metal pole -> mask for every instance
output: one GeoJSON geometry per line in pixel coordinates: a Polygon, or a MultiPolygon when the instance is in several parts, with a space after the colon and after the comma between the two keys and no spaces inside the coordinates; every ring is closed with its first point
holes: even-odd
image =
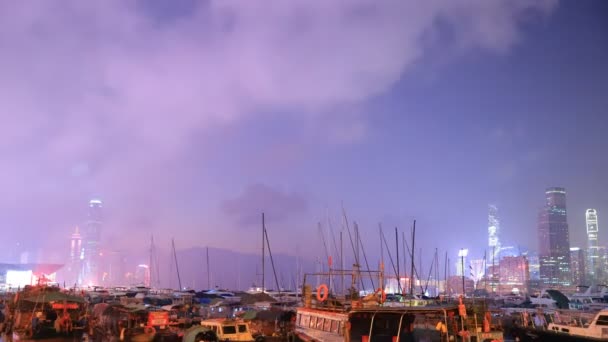
{"type": "Polygon", "coordinates": [[[262,227],[263,225],[262,234],[262,291],[264,294],[265,290],[265,216],[263,212],[262,213],[262,227]]]}
{"type": "MultiPolygon", "coordinates": [[[[463,298],[465,295],[465,278],[464,261],[464,253],[461,252],[461,262],[462,278],[462,282],[463,298]]],[[[461,250],[462,252],[462,249],[461,250]]]]}

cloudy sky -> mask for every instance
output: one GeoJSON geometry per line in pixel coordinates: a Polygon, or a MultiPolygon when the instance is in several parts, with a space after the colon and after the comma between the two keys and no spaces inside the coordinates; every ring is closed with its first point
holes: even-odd
{"type": "Polygon", "coordinates": [[[278,252],[299,252],[309,257],[323,253],[317,222],[340,232],[343,205],[350,222],[357,221],[369,253],[378,259],[378,225],[408,231],[416,218],[420,245],[428,259],[434,248],[454,254],[464,246],[480,257],[486,244],[487,204],[498,204],[505,243],[536,249],[536,216],[547,186],[567,187],[572,245],[583,244],[585,208],[598,208],[602,243],[608,243],[603,217],[608,217],[608,138],[605,133],[608,128],[608,3],[604,1],[409,1],[345,0],[243,1],[239,0],[77,1],[0,1],[0,211],[4,259],[17,242],[31,250],[56,250],[48,258],[56,258],[74,226],[83,224],[90,197],[104,200],[104,243],[117,249],[144,248],[151,234],[168,245],[172,236],[180,247],[209,246],[252,251],[260,247],[261,212],[265,212],[271,241],[278,252]]]}

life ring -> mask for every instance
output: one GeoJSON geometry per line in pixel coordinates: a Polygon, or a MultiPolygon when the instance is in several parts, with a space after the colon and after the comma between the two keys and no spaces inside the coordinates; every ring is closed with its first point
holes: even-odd
{"type": "Polygon", "coordinates": [[[376,293],[380,293],[381,296],[379,297],[381,298],[380,301],[381,304],[385,302],[386,300],[386,294],[383,288],[378,288],[376,291],[376,293]]]}
{"type": "Polygon", "coordinates": [[[326,284],[322,284],[317,288],[317,292],[316,296],[318,301],[323,302],[328,299],[329,291],[328,287],[326,284]]]}

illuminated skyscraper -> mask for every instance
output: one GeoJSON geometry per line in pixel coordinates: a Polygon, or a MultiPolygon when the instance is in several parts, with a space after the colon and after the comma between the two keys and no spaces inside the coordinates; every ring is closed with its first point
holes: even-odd
{"type": "Polygon", "coordinates": [[[540,279],[543,284],[548,287],[553,286],[569,286],[572,282],[572,276],[570,267],[570,244],[566,208],[566,192],[564,188],[555,187],[546,190],[546,203],[539,215],[538,229],[539,247],[540,275],[540,279]]]}
{"type": "Polygon", "coordinates": [[[591,282],[596,282],[600,280],[602,276],[601,274],[602,270],[600,259],[598,240],[598,222],[597,211],[594,209],[586,209],[586,221],[587,243],[587,273],[591,282]]]}
{"type": "Polygon", "coordinates": [[[79,232],[79,227],[76,227],[74,232],[71,236],[70,243],[70,263],[74,264],[75,263],[80,260],[81,253],[82,249],[82,241],[81,236],[79,232]]]}
{"type": "Polygon", "coordinates": [[[89,201],[88,215],[85,227],[84,238],[84,253],[83,257],[84,261],[83,274],[83,278],[86,284],[93,284],[95,285],[99,283],[99,259],[100,249],[99,247],[100,235],[102,224],[102,202],[96,198],[89,201]]]}
{"type": "Polygon", "coordinates": [[[571,254],[570,256],[571,260],[572,280],[574,285],[585,285],[586,283],[585,268],[586,270],[585,263],[585,255],[584,250],[578,247],[570,247],[571,254]]]}
{"type": "Polygon", "coordinates": [[[81,284],[82,264],[83,252],[82,239],[81,235],[79,231],[79,227],[76,227],[74,232],[70,238],[70,249],[69,262],[67,266],[66,281],[67,279],[69,286],[81,284]]]}
{"type": "Polygon", "coordinates": [[[499,283],[498,292],[503,294],[528,292],[527,291],[529,280],[529,263],[526,256],[506,256],[501,259],[499,267],[500,280],[499,283]]]}
{"type": "MultiPolygon", "coordinates": [[[[500,229],[500,223],[497,211],[497,207],[493,205],[489,205],[488,218],[488,238],[489,244],[490,256],[489,260],[497,259],[499,253],[501,248],[499,237],[500,229]]],[[[495,260],[497,262],[500,260],[495,260]]]]}

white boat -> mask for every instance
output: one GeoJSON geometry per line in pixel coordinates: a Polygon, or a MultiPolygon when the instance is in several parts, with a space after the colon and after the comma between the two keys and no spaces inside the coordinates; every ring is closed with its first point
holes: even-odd
{"type": "Polygon", "coordinates": [[[507,295],[502,295],[497,297],[496,300],[503,301],[505,306],[519,306],[526,302],[526,298],[524,296],[513,294],[509,294],[507,295]]]}
{"type": "Polygon", "coordinates": [[[241,299],[241,297],[240,296],[236,296],[235,293],[228,291],[216,289],[211,290],[205,292],[208,294],[211,294],[216,295],[222,298],[224,302],[229,303],[240,303],[241,299]]]}
{"type": "Polygon", "coordinates": [[[540,333],[540,337],[550,336],[552,340],[563,337],[567,337],[577,341],[608,341],[608,310],[605,309],[597,313],[590,323],[581,325],[550,323],[547,328],[546,333],[540,333]]]}
{"type": "Polygon", "coordinates": [[[608,288],[604,285],[598,285],[594,286],[577,286],[581,290],[585,290],[573,294],[569,297],[570,301],[569,305],[570,309],[585,310],[600,310],[608,307],[608,288]]]}
{"type": "Polygon", "coordinates": [[[570,307],[568,307],[569,299],[563,293],[557,290],[553,289],[545,289],[538,295],[530,296],[530,300],[533,306],[544,309],[566,309],[570,307]]]}

